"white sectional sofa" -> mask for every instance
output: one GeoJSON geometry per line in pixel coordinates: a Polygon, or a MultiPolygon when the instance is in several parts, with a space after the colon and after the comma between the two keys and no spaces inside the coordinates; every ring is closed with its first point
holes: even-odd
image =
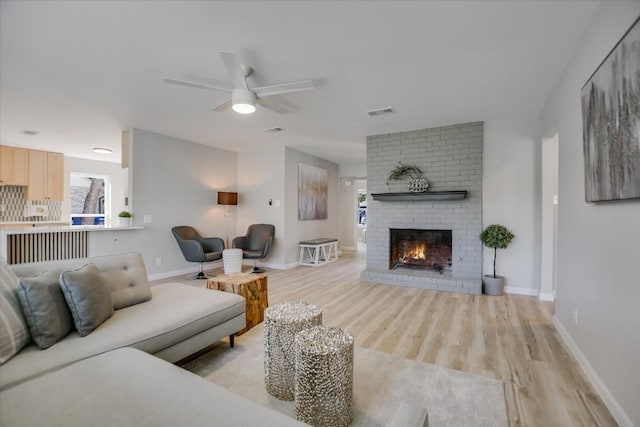
{"type": "Polygon", "coordinates": [[[83,338],[75,330],[48,348],[41,350],[31,343],[0,366],[0,426],[105,425],[133,426],[218,425],[222,426],[261,425],[303,425],[296,421],[231,393],[212,383],[170,364],[184,358],[245,327],[245,299],[237,295],[174,283],[149,286],[144,262],[138,253],[72,260],[16,265],[10,267],[18,277],[32,277],[45,272],[54,276],[68,270],[76,270],[90,263],[96,266],[109,287],[115,310],[112,316],[83,338]]]}

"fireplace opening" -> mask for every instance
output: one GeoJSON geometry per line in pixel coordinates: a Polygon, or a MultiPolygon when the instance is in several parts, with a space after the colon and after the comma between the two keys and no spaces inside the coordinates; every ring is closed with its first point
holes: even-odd
{"type": "Polygon", "coordinates": [[[452,263],[452,230],[444,230],[405,229],[390,229],[390,257],[389,270],[403,267],[408,268],[434,270],[441,273],[445,270],[451,269],[452,263]]]}

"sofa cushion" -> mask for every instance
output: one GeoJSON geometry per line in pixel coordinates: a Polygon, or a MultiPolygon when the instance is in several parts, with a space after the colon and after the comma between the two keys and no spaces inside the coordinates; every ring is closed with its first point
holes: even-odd
{"type": "MultiPolygon", "coordinates": [[[[116,310],[143,302],[148,301],[152,296],[145,266],[141,256],[137,253],[123,254],[93,257],[89,260],[99,269],[110,289],[114,309],[116,310]]],[[[62,260],[53,262],[49,261],[15,265],[11,266],[12,270],[20,277],[28,277],[37,275],[43,271],[57,272],[58,276],[62,271],[79,269],[88,263],[86,258],[82,259],[62,260]]]]}
{"type": "Polygon", "coordinates": [[[301,422],[235,394],[216,384],[152,356],[130,348],[113,351],[81,361],[51,374],[32,380],[0,393],[0,411],[3,427],[40,425],[55,426],[68,426],[72,425],[102,427],[120,426],[155,427],[188,425],[194,427],[203,426],[260,426],[271,427],[306,426],[301,422]]]}
{"type": "Polygon", "coordinates": [[[152,287],[153,298],[147,302],[115,311],[113,316],[87,336],[82,338],[74,331],[56,345],[41,351],[32,345],[25,348],[16,356],[0,368],[0,389],[6,389],[26,380],[82,359],[117,348],[130,346],[154,354],[216,326],[245,314],[245,299],[239,295],[217,291],[176,283],[159,284],[152,287]]]}
{"type": "Polygon", "coordinates": [[[70,311],[60,288],[58,276],[50,273],[44,273],[39,276],[21,279],[18,294],[22,309],[33,340],[39,349],[45,349],[51,346],[71,332],[74,326],[70,311]]]}
{"type": "Polygon", "coordinates": [[[79,270],[61,272],[59,280],[65,299],[73,317],[74,323],[79,335],[84,337],[90,333],[107,319],[112,316],[114,310],[110,292],[107,284],[95,265],[88,264],[79,270]]]}
{"type": "Polygon", "coordinates": [[[19,286],[19,279],[9,267],[4,258],[0,258],[0,365],[4,363],[24,347],[31,339],[26,322],[22,314],[20,304],[18,300],[17,293],[19,286]]]}

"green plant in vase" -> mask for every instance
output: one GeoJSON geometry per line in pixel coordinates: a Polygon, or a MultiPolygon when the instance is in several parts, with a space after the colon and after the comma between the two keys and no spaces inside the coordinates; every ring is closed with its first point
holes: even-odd
{"type": "Polygon", "coordinates": [[[397,166],[390,172],[386,182],[387,186],[390,186],[390,181],[401,180],[408,177],[410,178],[409,187],[409,191],[414,192],[425,192],[428,188],[428,181],[423,178],[423,172],[418,166],[405,164],[399,161],[397,166]]]}
{"type": "Polygon", "coordinates": [[[502,225],[493,224],[485,228],[480,235],[480,239],[485,246],[494,249],[493,268],[493,275],[485,275],[484,278],[485,293],[492,295],[502,295],[504,286],[504,277],[496,275],[496,267],[497,249],[503,249],[507,248],[515,236],[512,232],[502,225]]]}
{"type": "Polygon", "coordinates": [[[132,225],[132,215],[129,211],[123,210],[118,214],[119,222],[119,226],[123,227],[127,227],[132,225]]]}

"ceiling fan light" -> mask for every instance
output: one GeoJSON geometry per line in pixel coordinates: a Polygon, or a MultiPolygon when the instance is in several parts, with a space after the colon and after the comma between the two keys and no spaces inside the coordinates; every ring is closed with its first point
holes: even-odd
{"type": "Polygon", "coordinates": [[[110,148],[106,147],[93,147],[92,150],[93,152],[101,154],[112,154],[113,152],[114,151],[110,148]]]}
{"type": "Polygon", "coordinates": [[[254,113],[256,109],[254,105],[249,103],[241,102],[236,102],[238,103],[233,103],[232,108],[234,111],[240,114],[249,114],[254,113]]]}

